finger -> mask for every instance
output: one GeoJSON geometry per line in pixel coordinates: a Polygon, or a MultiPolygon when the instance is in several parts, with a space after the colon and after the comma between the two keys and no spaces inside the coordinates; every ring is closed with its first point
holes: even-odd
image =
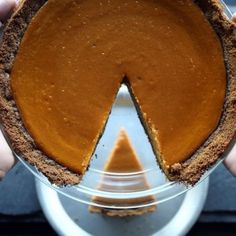
{"type": "Polygon", "coordinates": [[[232,17],[232,22],[233,20],[236,24],[236,12],[235,12],[232,17]]]}
{"type": "Polygon", "coordinates": [[[4,176],[6,172],[7,172],[11,169],[15,162],[15,159],[10,148],[9,147],[4,137],[3,136],[1,130],[0,133],[0,178],[4,176]]]}
{"type": "Polygon", "coordinates": [[[5,172],[0,170],[0,180],[3,179],[6,173],[5,172]]]}
{"type": "Polygon", "coordinates": [[[236,145],[235,145],[232,150],[228,156],[225,160],[224,163],[227,169],[236,177],[236,145]]]}
{"type": "Polygon", "coordinates": [[[13,10],[16,6],[16,0],[0,0],[0,21],[6,21],[8,17],[9,17],[13,10]]]}

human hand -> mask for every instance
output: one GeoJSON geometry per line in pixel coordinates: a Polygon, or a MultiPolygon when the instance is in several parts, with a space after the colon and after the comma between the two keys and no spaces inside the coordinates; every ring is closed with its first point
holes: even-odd
{"type": "Polygon", "coordinates": [[[236,23],[236,11],[233,15],[232,20],[233,21],[236,23]]]}
{"type": "MultiPolygon", "coordinates": [[[[4,177],[5,173],[11,169],[15,162],[15,160],[10,149],[3,136],[0,130],[0,179],[4,177]]],[[[16,0],[0,0],[0,22],[2,22],[4,23],[11,14],[16,6],[16,0]]]]}
{"type": "MultiPolygon", "coordinates": [[[[232,150],[228,156],[225,160],[224,163],[227,169],[236,177],[236,145],[235,145],[232,150]]],[[[234,13],[232,18],[232,22],[233,20],[236,24],[236,13],[234,13]]]]}
{"type": "Polygon", "coordinates": [[[9,17],[13,11],[16,6],[17,0],[0,0],[0,20],[1,22],[5,22],[9,17]]]}

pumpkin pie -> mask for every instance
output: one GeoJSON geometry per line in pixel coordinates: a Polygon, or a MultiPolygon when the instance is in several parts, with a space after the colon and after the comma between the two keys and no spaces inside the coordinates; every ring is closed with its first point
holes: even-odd
{"type": "MultiPolygon", "coordinates": [[[[144,174],[142,165],[130,141],[127,133],[125,129],[121,129],[114,147],[109,157],[104,169],[104,173],[113,173],[113,175],[105,174],[102,177],[103,180],[101,185],[97,188],[100,190],[108,190],[112,192],[124,193],[127,192],[144,191],[150,189],[150,187],[144,174]],[[120,178],[118,174],[128,174],[124,178],[120,178]],[[132,174],[129,178],[129,176],[132,172],[132,174]]],[[[141,215],[146,213],[156,211],[156,205],[151,206],[134,209],[121,209],[103,208],[94,206],[90,206],[89,209],[91,213],[100,213],[104,214],[108,216],[117,216],[121,217],[130,216],[141,215]]],[[[97,204],[110,204],[120,206],[120,205],[125,206],[135,205],[142,204],[149,204],[155,201],[155,197],[153,195],[149,196],[132,199],[108,199],[101,197],[97,196],[93,198],[93,202],[97,204]]]]}
{"type": "Polygon", "coordinates": [[[15,153],[34,165],[54,183],[60,185],[79,183],[89,164],[90,159],[102,134],[114,100],[121,84],[125,83],[128,87],[135,103],[141,120],[159,163],[169,179],[194,185],[206,170],[218,161],[233,142],[236,128],[236,32],[235,25],[226,18],[218,0],[158,0],[89,0],[85,1],[67,0],[26,0],[10,20],[6,27],[0,49],[0,112],[2,127],[15,153]]]}

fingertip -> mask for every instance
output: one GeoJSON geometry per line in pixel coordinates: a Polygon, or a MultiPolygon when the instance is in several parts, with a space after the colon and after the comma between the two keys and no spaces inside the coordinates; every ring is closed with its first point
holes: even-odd
{"type": "Polygon", "coordinates": [[[9,171],[13,166],[15,163],[15,159],[10,148],[7,143],[0,130],[0,171],[5,172],[9,171]]]}
{"type": "Polygon", "coordinates": [[[227,157],[224,162],[225,165],[228,170],[236,177],[236,145],[235,145],[232,150],[227,157]]]}
{"type": "Polygon", "coordinates": [[[0,170],[0,180],[2,180],[5,176],[6,173],[5,172],[0,170]]]}
{"type": "Polygon", "coordinates": [[[236,13],[234,13],[232,17],[232,21],[236,23],[236,13]]]}

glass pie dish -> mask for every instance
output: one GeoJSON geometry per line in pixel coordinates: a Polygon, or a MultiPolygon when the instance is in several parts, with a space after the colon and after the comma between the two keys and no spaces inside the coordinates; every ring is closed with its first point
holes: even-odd
{"type": "MultiPolygon", "coordinates": [[[[76,201],[103,208],[120,209],[135,209],[145,207],[162,203],[180,195],[192,188],[179,183],[169,181],[158,166],[150,144],[138,117],[137,113],[126,86],[123,85],[118,94],[102,137],[91,160],[89,168],[82,180],[80,184],[74,186],[58,187],[50,183],[47,178],[34,167],[25,162],[23,158],[15,153],[14,154],[38,179],[60,193],[76,201]],[[128,173],[116,173],[103,171],[105,164],[114,145],[118,133],[121,128],[125,129],[129,136],[135,150],[143,167],[143,171],[128,173]],[[139,182],[143,179],[144,175],[148,183],[148,188],[135,188],[132,186],[139,186],[139,182]],[[149,201],[143,202],[135,201],[135,199],[145,198],[148,197],[149,201]],[[95,197],[103,198],[103,202],[94,202],[95,197]],[[127,205],[127,200],[131,200],[127,205]]],[[[223,159],[221,159],[210,169],[203,175],[199,183],[210,175],[223,159]]],[[[229,17],[231,17],[230,11],[222,1],[225,8],[225,14],[229,17]]]]}

